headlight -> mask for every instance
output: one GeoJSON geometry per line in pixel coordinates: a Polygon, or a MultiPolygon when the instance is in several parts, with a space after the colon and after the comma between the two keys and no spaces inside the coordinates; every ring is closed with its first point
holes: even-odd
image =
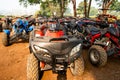
{"type": "Polygon", "coordinates": [[[71,56],[80,51],[81,47],[81,44],[79,44],[73,48],[70,53],[70,57],[71,56]]]}
{"type": "Polygon", "coordinates": [[[49,52],[49,51],[40,47],[35,45],[34,48],[36,52],[37,53],[43,56],[44,57],[50,57],[49,52]]]}

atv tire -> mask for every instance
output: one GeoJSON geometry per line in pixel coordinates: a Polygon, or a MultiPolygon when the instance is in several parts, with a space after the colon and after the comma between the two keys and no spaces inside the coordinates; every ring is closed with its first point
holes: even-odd
{"type": "Polygon", "coordinates": [[[10,39],[9,35],[8,35],[5,33],[3,33],[2,42],[4,46],[9,46],[9,39],[10,39]]]}
{"type": "Polygon", "coordinates": [[[98,45],[94,45],[90,47],[89,52],[89,59],[92,65],[99,67],[101,67],[105,65],[107,61],[107,54],[105,50],[103,50],[105,49],[98,45]]]}
{"type": "Polygon", "coordinates": [[[71,73],[75,76],[81,76],[83,74],[84,70],[84,60],[82,56],[82,54],[79,58],[72,63],[70,65],[70,69],[71,73]]]}
{"type": "Polygon", "coordinates": [[[2,27],[3,29],[7,29],[7,24],[4,22],[3,21],[2,27]]]}
{"type": "Polygon", "coordinates": [[[57,80],[67,80],[66,75],[59,75],[58,77],[57,75],[57,80]]]}
{"type": "Polygon", "coordinates": [[[39,76],[40,69],[39,66],[39,62],[36,57],[35,57],[33,53],[32,53],[28,56],[27,63],[27,80],[39,80],[40,77],[39,76]]]}
{"type": "Polygon", "coordinates": [[[2,24],[0,21],[0,32],[2,32],[3,31],[2,24]]]}

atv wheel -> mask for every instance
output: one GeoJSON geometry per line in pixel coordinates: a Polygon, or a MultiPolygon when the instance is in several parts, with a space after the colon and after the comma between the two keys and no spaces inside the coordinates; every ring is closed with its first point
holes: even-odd
{"type": "Polygon", "coordinates": [[[95,45],[91,46],[91,48],[89,50],[89,57],[91,64],[93,64],[95,66],[100,67],[105,65],[107,61],[107,54],[105,50],[103,49],[105,48],[101,48],[103,47],[96,45],[95,45]]]}
{"type": "Polygon", "coordinates": [[[9,39],[10,39],[9,35],[8,35],[5,33],[3,33],[2,42],[4,46],[8,46],[9,44],[9,39]]]}
{"type": "Polygon", "coordinates": [[[39,66],[39,62],[36,57],[35,57],[33,53],[32,53],[28,56],[27,63],[27,80],[39,80],[39,74],[40,70],[39,66]]]}
{"type": "Polygon", "coordinates": [[[83,74],[84,70],[84,61],[82,56],[82,54],[79,58],[72,63],[71,62],[70,67],[71,73],[75,76],[81,76],[83,74]]]}
{"type": "Polygon", "coordinates": [[[58,77],[57,75],[57,80],[67,80],[66,75],[59,75],[58,77]]]}
{"type": "Polygon", "coordinates": [[[30,32],[29,33],[29,40],[30,42],[33,36],[33,31],[32,31],[30,32]]]}
{"type": "Polygon", "coordinates": [[[58,71],[57,80],[67,80],[66,71],[67,70],[62,70],[64,71],[58,71]]]}
{"type": "Polygon", "coordinates": [[[4,22],[3,21],[2,27],[3,29],[7,29],[7,24],[4,22]]]}
{"type": "Polygon", "coordinates": [[[4,31],[3,30],[2,27],[2,23],[0,23],[0,32],[4,31]]]}

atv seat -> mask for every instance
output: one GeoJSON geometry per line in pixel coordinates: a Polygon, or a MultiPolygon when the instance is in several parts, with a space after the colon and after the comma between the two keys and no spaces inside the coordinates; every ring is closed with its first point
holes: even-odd
{"type": "Polygon", "coordinates": [[[90,26],[86,27],[86,32],[93,35],[100,33],[100,29],[99,29],[94,26],[90,26]]]}
{"type": "Polygon", "coordinates": [[[55,31],[47,30],[45,34],[45,36],[53,37],[58,38],[58,37],[62,37],[64,34],[63,30],[55,31]]]}

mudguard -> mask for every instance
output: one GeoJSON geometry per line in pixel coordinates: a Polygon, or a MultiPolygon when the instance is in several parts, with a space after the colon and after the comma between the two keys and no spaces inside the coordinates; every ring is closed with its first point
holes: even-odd
{"type": "Polygon", "coordinates": [[[5,34],[6,33],[8,35],[10,35],[10,30],[3,30],[5,34]]]}
{"type": "Polygon", "coordinates": [[[28,31],[32,31],[34,27],[35,26],[30,26],[28,29],[28,31]]]}

